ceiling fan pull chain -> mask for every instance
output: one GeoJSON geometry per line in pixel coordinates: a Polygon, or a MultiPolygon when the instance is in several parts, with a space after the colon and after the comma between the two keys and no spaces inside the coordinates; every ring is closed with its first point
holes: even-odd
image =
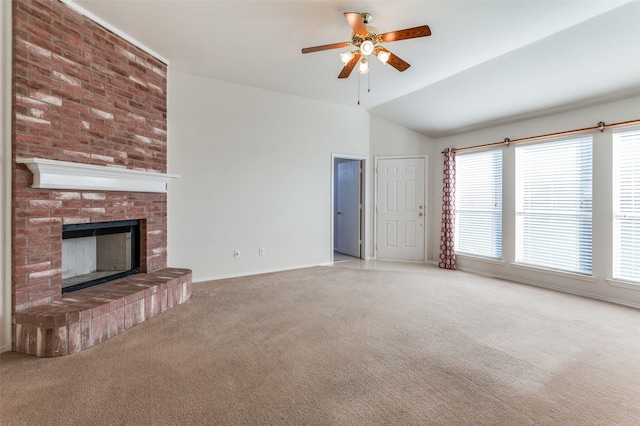
{"type": "Polygon", "coordinates": [[[360,105],[360,82],[361,74],[358,73],[357,79],[358,83],[357,88],[357,105],[360,105]]]}
{"type": "Polygon", "coordinates": [[[370,85],[370,78],[371,72],[367,73],[368,82],[367,83],[368,87],[367,88],[369,94],[371,92],[370,85]]]}

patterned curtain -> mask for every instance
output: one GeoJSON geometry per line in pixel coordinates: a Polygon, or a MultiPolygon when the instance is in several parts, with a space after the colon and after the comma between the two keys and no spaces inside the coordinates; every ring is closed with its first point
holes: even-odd
{"type": "Polygon", "coordinates": [[[454,248],[455,214],[455,177],[456,173],[455,166],[455,151],[450,148],[444,151],[444,167],[443,184],[442,207],[442,219],[440,245],[439,266],[441,268],[456,270],[456,258],[454,248]]]}

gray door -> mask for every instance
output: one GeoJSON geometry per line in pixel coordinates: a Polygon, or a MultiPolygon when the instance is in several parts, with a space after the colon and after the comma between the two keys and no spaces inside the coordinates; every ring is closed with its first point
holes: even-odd
{"type": "Polygon", "coordinates": [[[334,222],[335,230],[335,250],[341,253],[356,257],[361,257],[361,225],[360,221],[361,217],[361,162],[358,160],[337,160],[336,169],[335,202],[334,222]]]}

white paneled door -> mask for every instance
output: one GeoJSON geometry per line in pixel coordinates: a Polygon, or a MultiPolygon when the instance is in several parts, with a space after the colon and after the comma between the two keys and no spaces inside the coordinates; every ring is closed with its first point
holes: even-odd
{"type": "Polygon", "coordinates": [[[376,255],[379,259],[425,261],[425,225],[426,221],[425,190],[425,158],[393,158],[389,159],[378,159],[376,170],[377,188],[376,255]]]}

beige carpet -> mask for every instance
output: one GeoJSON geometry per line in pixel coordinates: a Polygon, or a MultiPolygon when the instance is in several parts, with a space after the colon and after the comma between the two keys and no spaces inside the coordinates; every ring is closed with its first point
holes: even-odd
{"type": "Polygon", "coordinates": [[[398,272],[319,267],[271,274],[196,284],[190,301],[82,353],[58,359],[39,359],[7,352],[0,357],[1,401],[0,423],[4,425],[195,424],[396,425],[400,424],[583,425],[638,425],[640,421],[640,311],[542,289],[450,271],[398,272]]]}

